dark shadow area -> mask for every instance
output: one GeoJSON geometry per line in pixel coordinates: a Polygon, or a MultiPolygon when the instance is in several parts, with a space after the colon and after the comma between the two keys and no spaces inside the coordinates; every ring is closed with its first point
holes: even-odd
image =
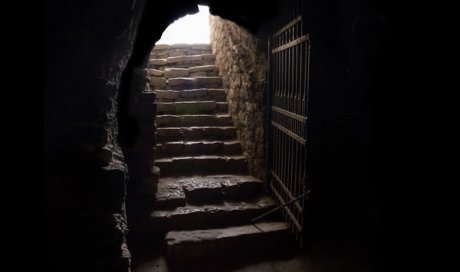
{"type": "Polygon", "coordinates": [[[268,272],[283,271],[302,272],[306,271],[315,272],[361,272],[380,271],[375,261],[375,252],[367,250],[369,245],[365,245],[364,241],[335,241],[331,243],[324,243],[308,248],[314,248],[314,250],[310,249],[281,248],[274,252],[268,255],[258,257],[256,252],[251,256],[240,256],[237,260],[232,254],[225,258],[209,261],[211,262],[192,264],[186,267],[175,267],[167,262],[162,247],[156,250],[148,249],[139,254],[137,259],[133,263],[132,270],[136,272],[151,272],[202,271],[219,271],[228,272],[235,271],[258,272],[268,272]]]}

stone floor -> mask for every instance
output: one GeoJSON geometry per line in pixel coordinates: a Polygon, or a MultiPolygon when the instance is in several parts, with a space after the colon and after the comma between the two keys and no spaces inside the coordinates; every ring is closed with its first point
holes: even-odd
{"type": "Polygon", "coordinates": [[[288,252],[282,253],[268,259],[260,260],[252,260],[239,263],[220,263],[216,265],[208,264],[201,266],[195,269],[188,268],[185,270],[174,270],[169,268],[165,259],[160,250],[143,252],[141,256],[133,257],[133,263],[132,272],[167,272],[190,271],[198,271],[209,272],[213,271],[226,272],[373,272],[382,271],[377,266],[375,262],[375,253],[363,244],[353,243],[340,244],[331,243],[329,244],[315,247],[315,249],[305,250],[299,250],[295,252],[288,252]]]}

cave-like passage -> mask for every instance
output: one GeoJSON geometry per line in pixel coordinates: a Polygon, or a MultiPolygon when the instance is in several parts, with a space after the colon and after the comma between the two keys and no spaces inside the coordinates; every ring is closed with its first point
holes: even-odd
{"type": "MultiPolygon", "coordinates": [[[[171,264],[180,266],[228,257],[228,253],[244,256],[260,255],[263,251],[276,249],[279,245],[288,241],[289,226],[275,216],[268,216],[260,222],[251,222],[252,219],[274,208],[275,202],[267,193],[263,181],[251,175],[248,168],[248,156],[244,151],[238,136],[234,121],[229,111],[228,91],[224,86],[223,78],[210,43],[188,43],[194,36],[193,16],[186,16],[185,21],[178,20],[166,30],[161,39],[152,50],[148,64],[149,88],[155,95],[155,121],[156,125],[155,166],[159,171],[159,178],[156,190],[154,208],[150,214],[151,231],[165,234],[166,255],[171,264]],[[191,35],[182,36],[184,23],[191,35]],[[248,250],[247,242],[256,246],[248,250]],[[210,238],[213,246],[209,247],[210,238]]],[[[203,32],[209,35],[209,24],[203,32]]]]}

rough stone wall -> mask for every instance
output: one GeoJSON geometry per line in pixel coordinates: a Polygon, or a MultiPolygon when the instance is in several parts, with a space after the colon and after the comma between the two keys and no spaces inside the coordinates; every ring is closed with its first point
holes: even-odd
{"type": "Polygon", "coordinates": [[[268,67],[266,58],[263,53],[258,50],[258,44],[260,41],[246,30],[234,23],[216,16],[211,16],[211,41],[213,53],[216,57],[216,65],[218,65],[227,93],[229,105],[229,110],[231,114],[238,133],[238,137],[242,144],[244,151],[248,154],[249,169],[251,174],[263,180],[265,176],[264,145],[264,94],[266,90],[267,71],[268,67]]]}
{"type": "Polygon", "coordinates": [[[131,255],[127,245],[126,235],[128,231],[125,200],[128,172],[118,140],[119,125],[117,115],[119,105],[117,95],[123,71],[127,64],[133,44],[142,5],[140,1],[129,1],[114,3],[104,0],[94,1],[92,5],[83,2],[59,1],[46,1],[46,13],[45,90],[44,133],[45,178],[49,255],[54,257],[48,259],[49,270],[58,271],[129,271],[131,255]]]}

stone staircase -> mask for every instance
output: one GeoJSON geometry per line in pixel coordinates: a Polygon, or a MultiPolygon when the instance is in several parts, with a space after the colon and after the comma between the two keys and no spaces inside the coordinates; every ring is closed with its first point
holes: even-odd
{"type": "Polygon", "coordinates": [[[262,181],[248,174],[247,159],[237,138],[237,131],[228,112],[225,89],[209,45],[157,45],[152,52],[149,64],[150,85],[156,95],[156,110],[157,139],[155,164],[160,170],[160,176],[156,191],[154,208],[149,218],[151,228],[154,232],[165,234],[167,259],[176,265],[186,265],[218,260],[229,254],[236,256],[260,255],[286,245],[289,240],[289,227],[283,222],[273,216],[265,218],[265,222],[250,223],[251,219],[273,208],[275,203],[264,191],[264,185],[262,181]]]}

